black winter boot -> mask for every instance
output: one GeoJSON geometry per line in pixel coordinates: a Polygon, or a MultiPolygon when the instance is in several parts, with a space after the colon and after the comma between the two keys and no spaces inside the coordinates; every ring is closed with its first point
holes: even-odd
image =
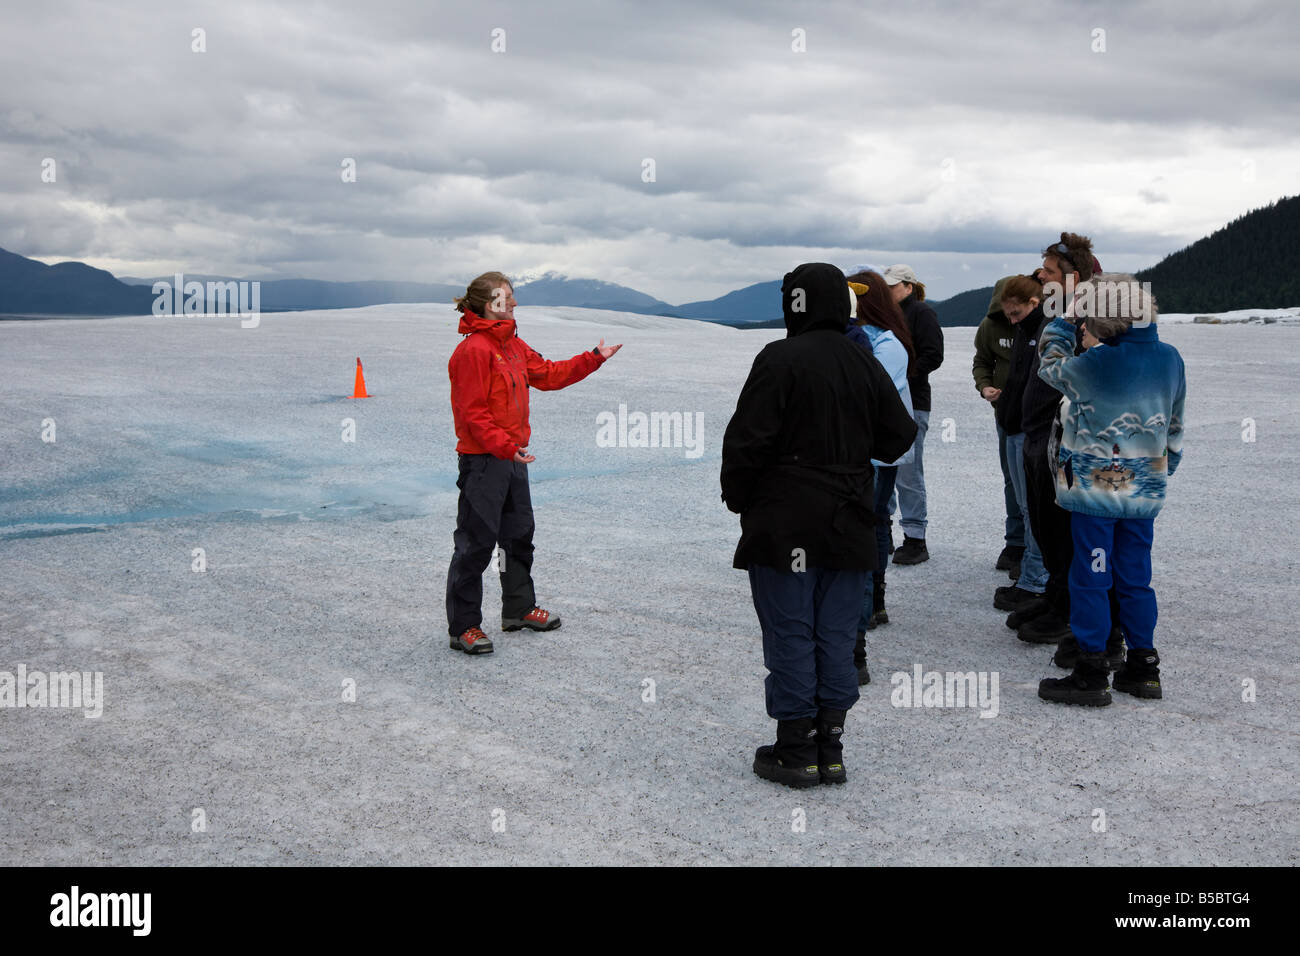
{"type": "Polygon", "coordinates": [[[753,772],[762,778],[794,788],[805,788],[818,785],[821,781],[818,763],[818,751],[816,721],[812,718],[801,718],[796,720],[777,721],[777,743],[757,748],[753,765],[753,772]]]}
{"type": "Polygon", "coordinates": [[[1109,670],[1115,671],[1121,668],[1125,662],[1125,642],[1124,631],[1117,625],[1112,628],[1106,644],[1105,655],[1109,670]]]}
{"type": "Polygon", "coordinates": [[[816,738],[818,762],[821,784],[841,784],[846,783],[847,777],[842,758],[843,747],[841,741],[846,714],[843,710],[822,710],[818,713],[816,738]]]}
{"type": "Polygon", "coordinates": [[[1006,625],[1013,630],[1017,630],[1029,621],[1046,613],[1052,608],[1046,597],[1040,596],[1019,606],[1006,618],[1006,625]]]}
{"type": "Polygon", "coordinates": [[[1022,589],[1015,585],[996,588],[993,603],[995,608],[1004,611],[1015,611],[1042,596],[1038,594],[1022,589]]]}
{"type": "Polygon", "coordinates": [[[889,623],[889,619],[885,606],[885,584],[883,580],[877,581],[873,580],[873,613],[871,619],[872,629],[877,626],[889,623]]]}
{"type": "Polygon", "coordinates": [[[1077,664],[1080,651],[1080,648],[1074,635],[1071,633],[1063,639],[1057,647],[1052,660],[1056,666],[1064,669],[1073,670],[1077,664]]]}
{"type": "Polygon", "coordinates": [[[865,638],[865,631],[858,631],[854,649],[854,663],[858,673],[858,683],[860,687],[870,683],[870,677],[866,661],[865,638]]]}
{"type": "Polygon", "coordinates": [[[1057,644],[1071,633],[1067,622],[1060,617],[1056,613],[1049,610],[1048,612],[1036,617],[1022,625],[1018,632],[1019,639],[1028,643],[1049,644],[1057,644]]]}
{"type": "Polygon", "coordinates": [[[1115,673],[1113,679],[1114,689],[1139,698],[1150,699],[1162,699],[1162,690],[1159,678],[1159,655],[1155,649],[1130,648],[1127,659],[1115,673]]]}
{"type": "Polygon", "coordinates": [[[1056,702],[1089,706],[1108,706],[1112,700],[1107,684],[1109,673],[1104,654],[1092,654],[1080,652],[1076,665],[1072,673],[1062,678],[1048,678],[1040,681],[1038,694],[1041,699],[1056,702]]]}

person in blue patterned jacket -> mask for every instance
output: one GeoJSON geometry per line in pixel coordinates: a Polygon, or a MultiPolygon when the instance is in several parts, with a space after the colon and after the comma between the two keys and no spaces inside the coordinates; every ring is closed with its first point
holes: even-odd
{"type": "Polygon", "coordinates": [[[1065,678],[1042,680],[1038,696],[1051,701],[1098,706],[1111,703],[1104,650],[1111,627],[1108,593],[1113,583],[1118,596],[1119,620],[1129,646],[1127,661],[1114,675],[1114,688],[1140,698],[1160,698],[1159,657],[1153,642],[1158,609],[1151,581],[1151,551],[1154,520],[1164,503],[1167,479],[1181,463],[1186,380],[1183,359],[1175,348],[1159,340],[1155,321],[1158,310],[1146,284],[1139,284],[1130,274],[1101,274],[1079,285],[1067,312],[1047,325],[1041,336],[1039,377],[1064,395],[1060,413],[1061,439],[1055,462],[1057,503],[1071,514],[1073,557],[1069,573],[1070,626],[1081,650],[1074,671],[1065,678]],[[1079,322],[1098,344],[1075,356],[1076,326],[1079,322]]]}

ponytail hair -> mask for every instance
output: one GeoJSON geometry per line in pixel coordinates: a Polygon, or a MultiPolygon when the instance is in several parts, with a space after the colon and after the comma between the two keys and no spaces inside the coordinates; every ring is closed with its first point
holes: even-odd
{"type": "Polygon", "coordinates": [[[497,271],[489,271],[471,281],[464,295],[454,299],[456,311],[463,313],[470,311],[482,317],[486,315],[486,307],[492,300],[494,291],[502,285],[510,286],[513,292],[513,285],[506,275],[497,271]]]}

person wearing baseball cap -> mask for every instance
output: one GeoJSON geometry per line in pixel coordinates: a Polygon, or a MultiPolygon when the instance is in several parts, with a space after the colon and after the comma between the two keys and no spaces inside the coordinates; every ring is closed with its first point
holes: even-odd
{"type": "Polygon", "coordinates": [[[911,334],[915,352],[915,359],[908,377],[914,416],[918,429],[911,463],[899,466],[897,478],[897,499],[905,541],[894,554],[893,563],[902,565],[922,563],[930,557],[926,546],[927,509],[922,454],[931,408],[931,389],[927,376],[942,365],[944,346],[943,334],[936,313],[925,301],[925,289],[910,265],[896,264],[886,268],[883,277],[894,299],[902,309],[911,334]]]}

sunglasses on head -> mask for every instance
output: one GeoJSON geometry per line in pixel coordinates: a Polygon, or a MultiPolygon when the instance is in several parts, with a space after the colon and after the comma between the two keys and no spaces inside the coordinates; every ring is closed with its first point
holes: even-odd
{"type": "Polygon", "coordinates": [[[1066,260],[1072,267],[1075,272],[1079,271],[1079,267],[1070,254],[1068,248],[1064,242],[1059,242],[1054,246],[1049,248],[1049,252],[1057,256],[1066,260]]]}

